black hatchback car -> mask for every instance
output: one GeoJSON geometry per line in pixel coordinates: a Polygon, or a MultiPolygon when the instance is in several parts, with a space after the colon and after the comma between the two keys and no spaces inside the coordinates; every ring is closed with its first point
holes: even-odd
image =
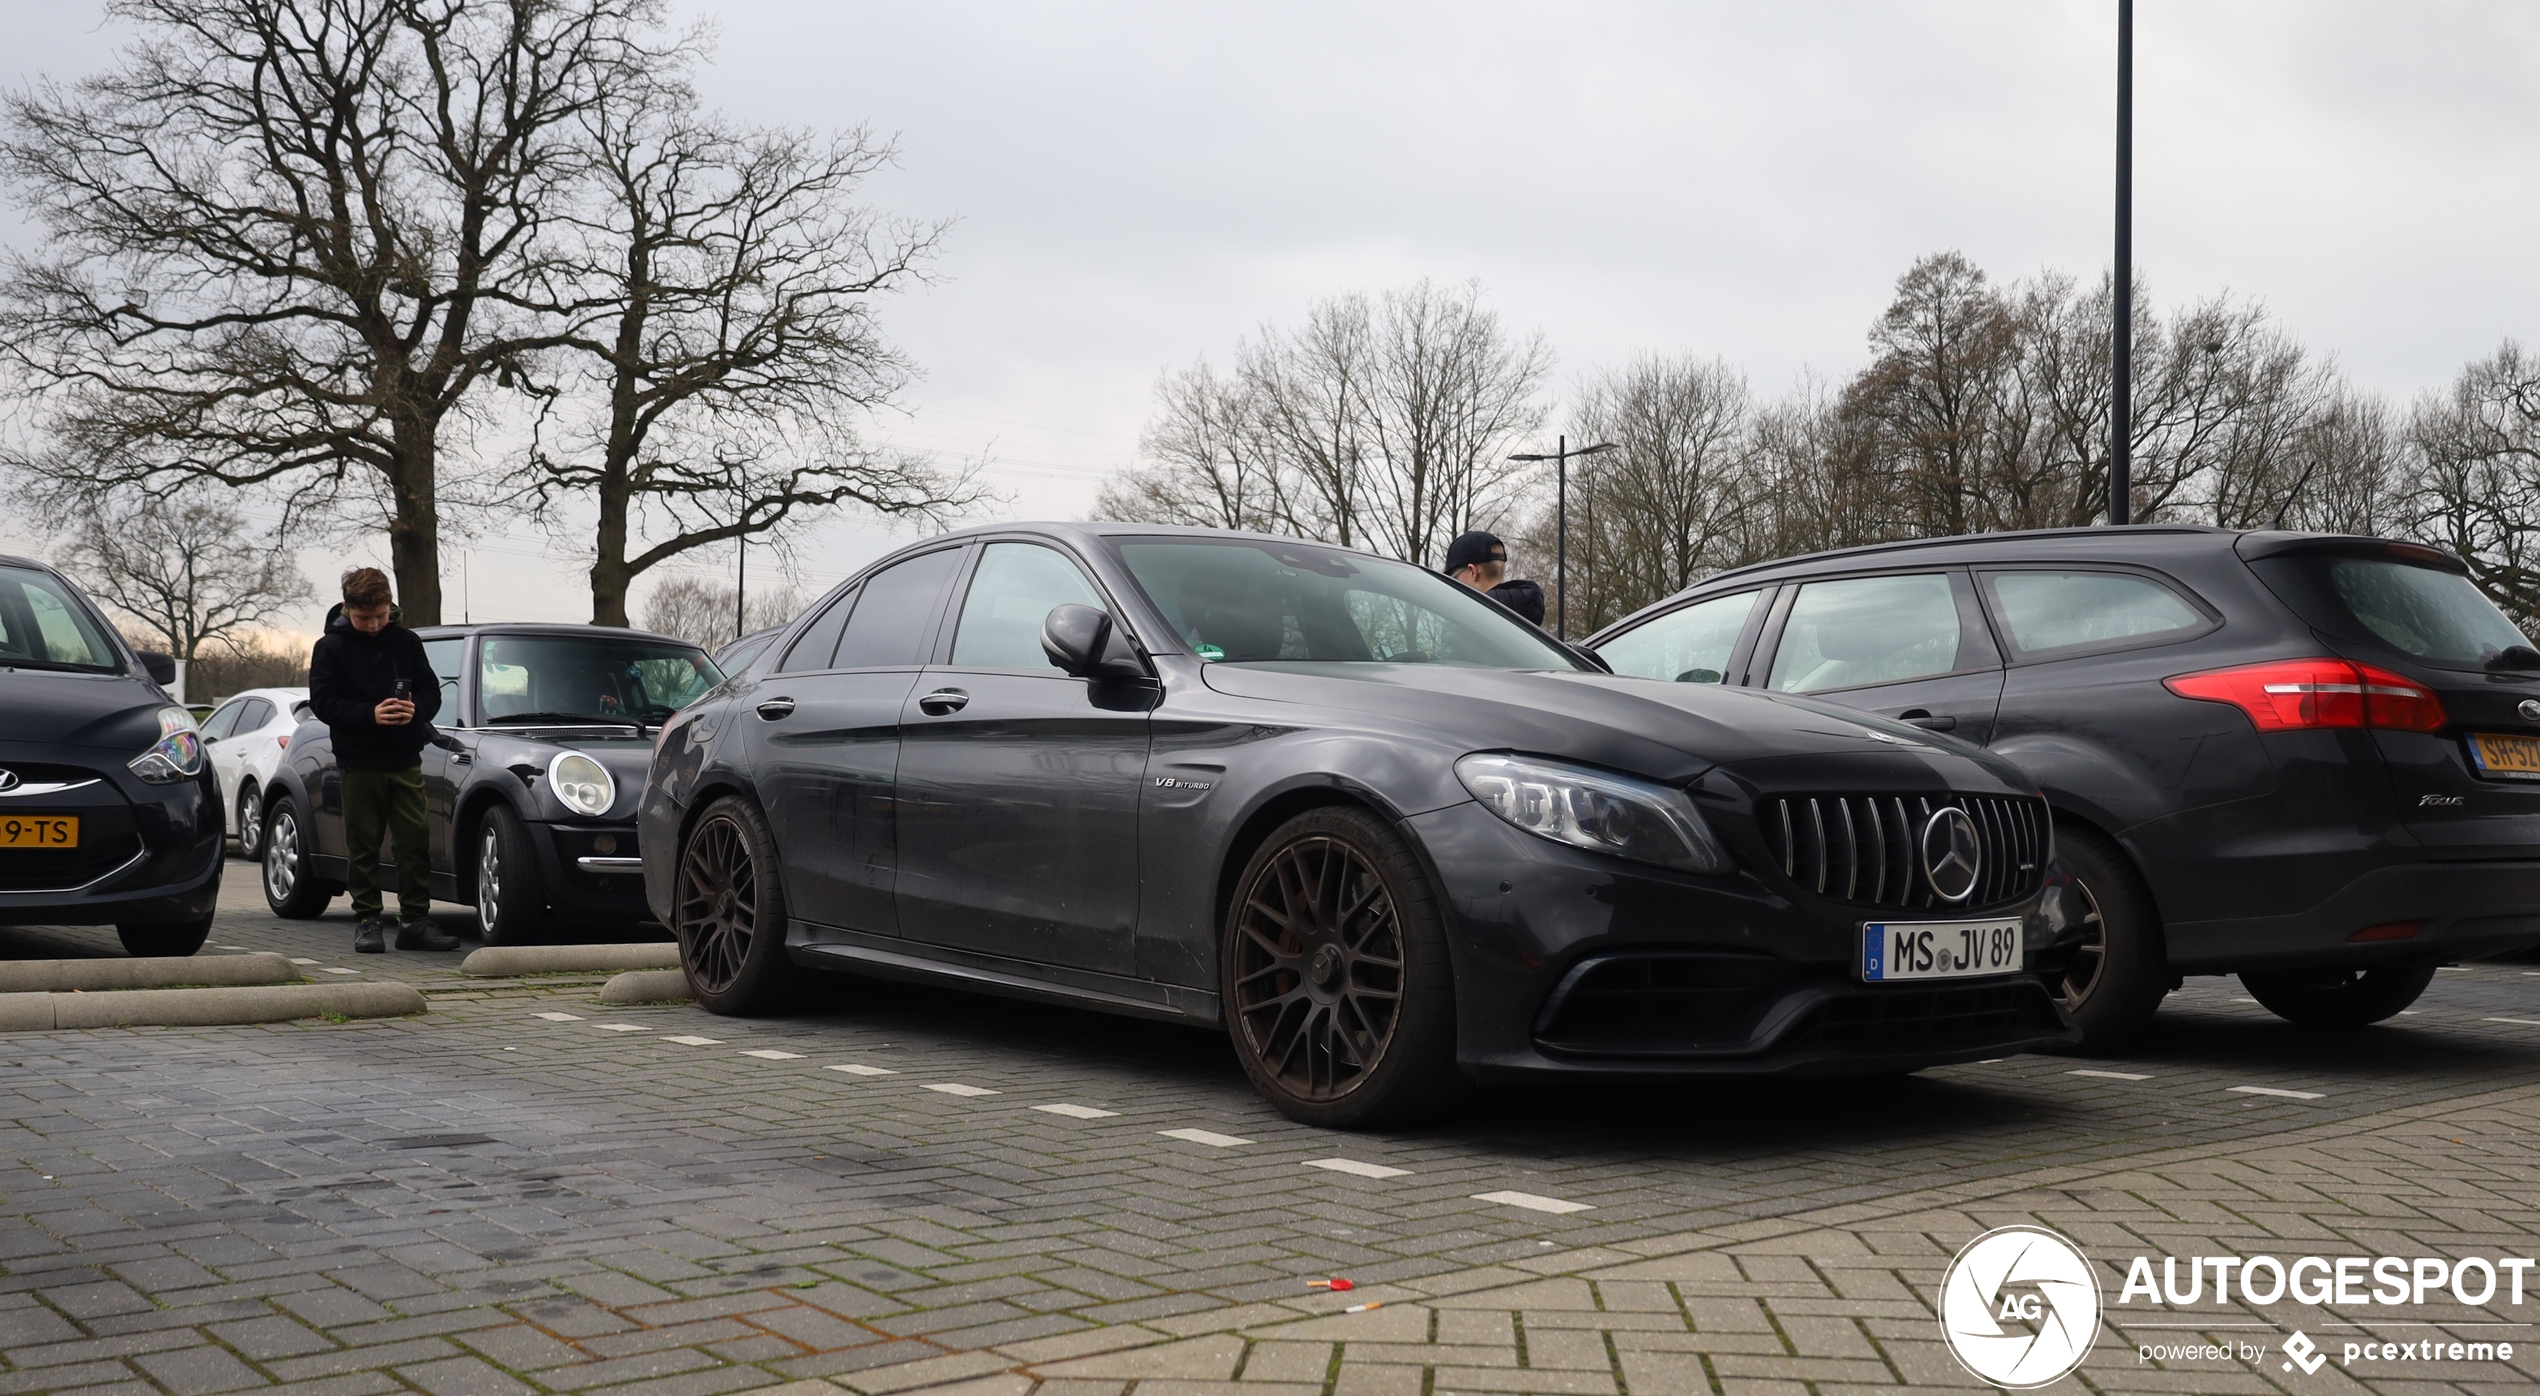
{"type": "Polygon", "coordinates": [[[2058,889],[2071,888],[2086,935],[2060,990],[2089,1044],[2114,1045],[2141,1028],[2184,974],[2238,973],[2257,1001],[2294,1022],[2347,1027],[2382,1020],[2413,1002],[2442,962],[2540,944],[2540,653],[2469,581],[2458,558],[2420,545],[2371,538],[2165,526],[2007,533],[1858,548],[1730,571],[1614,625],[1586,642],[1619,673],[1823,698],[1950,736],[2008,759],[2043,790],[2055,813],[2058,889]]]}
{"type": "Polygon", "coordinates": [[[1241,1062],[1270,1101],[1307,1122],[1355,1125],[1439,1102],[1462,1077],[1898,1071],[2072,1040],[2046,986],[2058,934],[2036,912],[2051,833],[2034,785],[1999,757],[1810,699],[1608,676],[1485,597],[1431,572],[1355,552],[1259,535],[1116,525],[1026,525],[952,534],[889,557],[812,607],[756,664],[672,720],[657,748],[640,818],[647,891],[707,1008],[761,1012],[804,986],[801,966],[924,980],[1230,1029],[1241,1062]]]}
{"type": "MultiPolygon", "coordinates": [[[[426,790],[432,893],[435,899],[473,904],[486,944],[517,943],[538,933],[552,917],[624,924],[647,919],[633,820],[652,742],[668,718],[719,682],[721,675],[700,647],[668,636],[584,625],[488,624],[421,628],[416,633],[442,686],[437,725],[458,748],[426,747],[421,755],[426,790]]],[[[304,722],[265,793],[262,880],[268,904],[281,917],[316,917],[343,888],[348,865],[338,770],[327,726],[304,722]]]]}
{"type": "Polygon", "coordinates": [[[0,556],[0,925],[115,925],[123,945],[134,955],[183,956],[197,952],[210,932],[223,863],[224,813],[194,717],[161,687],[175,672],[168,655],[133,652],[83,592],[57,571],[33,560],[0,556]]]}

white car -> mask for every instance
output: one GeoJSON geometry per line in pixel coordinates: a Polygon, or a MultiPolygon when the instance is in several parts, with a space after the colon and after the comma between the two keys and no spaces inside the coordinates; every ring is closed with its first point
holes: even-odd
{"type": "Polygon", "coordinates": [[[201,733],[225,803],[228,832],[237,839],[242,853],[252,859],[258,855],[263,791],[283,759],[293,730],[309,716],[306,687],[247,689],[225,700],[201,726],[201,733]]]}

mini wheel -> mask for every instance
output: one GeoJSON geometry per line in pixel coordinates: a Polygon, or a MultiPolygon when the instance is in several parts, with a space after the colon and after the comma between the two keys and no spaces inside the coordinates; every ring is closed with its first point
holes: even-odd
{"type": "Polygon", "coordinates": [[[545,924],[547,909],[540,867],[526,827],[508,806],[497,804],[489,808],[479,826],[474,890],[480,930],[485,945],[516,945],[532,938],[545,924]]]}
{"type": "Polygon", "coordinates": [[[336,891],[317,876],[314,861],[314,840],[295,797],[287,795],[276,801],[265,817],[260,861],[262,889],[273,914],[289,919],[312,919],[321,915],[336,891]]]}

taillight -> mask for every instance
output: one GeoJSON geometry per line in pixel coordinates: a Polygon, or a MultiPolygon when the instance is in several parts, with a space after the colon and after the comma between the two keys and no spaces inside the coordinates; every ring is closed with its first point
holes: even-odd
{"type": "Polygon", "coordinates": [[[278,749],[287,749],[291,738],[287,735],[282,735],[277,737],[277,741],[278,749]]]}
{"type": "Polygon", "coordinates": [[[2260,732],[2312,729],[2374,727],[2427,732],[2439,730],[2447,720],[2439,699],[2432,691],[2405,676],[2383,669],[2338,659],[2321,658],[2270,662],[2177,676],[2164,680],[2165,686],[2182,697],[2233,704],[2247,714],[2260,732]]]}

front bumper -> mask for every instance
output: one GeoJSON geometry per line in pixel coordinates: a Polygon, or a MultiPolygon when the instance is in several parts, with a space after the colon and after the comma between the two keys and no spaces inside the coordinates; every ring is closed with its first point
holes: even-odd
{"type": "Polygon", "coordinates": [[[214,911],[224,864],[224,817],[210,775],[174,786],[148,785],[85,751],[0,744],[0,764],[20,772],[42,772],[90,782],[59,794],[12,800],[0,814],[74,816],[81,820],[80,848],[53,854],[25,854],[12,850],[0,864],[0,925],[157,924],[198,920],[214,911]],[[80,764],[62,764],[66,755],[80,764]]]}
{"type": "Polygon", "coordinates": [[[2058,949],[2035,899],[1975,915],[2022,916],[2025,972],[1979,980],[1869,984],[1858,981],[1860,922],[1906,918],[1831,905],[1803,905],[1752,876],[1690,877],[1569,849],[1517,830],[1471,802],[1408,820],[1447,895],[1456,982],[1459,1061],[1469,1075],[1486,1078],[1688,1075],[1839,1075],[1907,1070],[2075,1042],[2079,1036],[2046,989],[2042,963],[2058,949]]]}
{"type": "Polygon", "coordinates": [[[535,823],[528,826],[541,858],[541,869],[551,908],[568,916],[587,915],[595,918],[649,920],[653,915],[646,901],[635,825],[631,824],[535,823]]]}
{"type": "Polygon", "coordinates": [[[2181,973],[2229,973],[2247,969],[2327,968],[2474,958],[2540,945],[2540,860],[2394,863],[2362,872],[2304,911],[2279,916],[2168,923],[2165,929],[2170,966],[2181,973]],[[2411,922],[2416,932],[2405,938],[2355,942],[2349,938],[2366,929],[2411,922]]]}

